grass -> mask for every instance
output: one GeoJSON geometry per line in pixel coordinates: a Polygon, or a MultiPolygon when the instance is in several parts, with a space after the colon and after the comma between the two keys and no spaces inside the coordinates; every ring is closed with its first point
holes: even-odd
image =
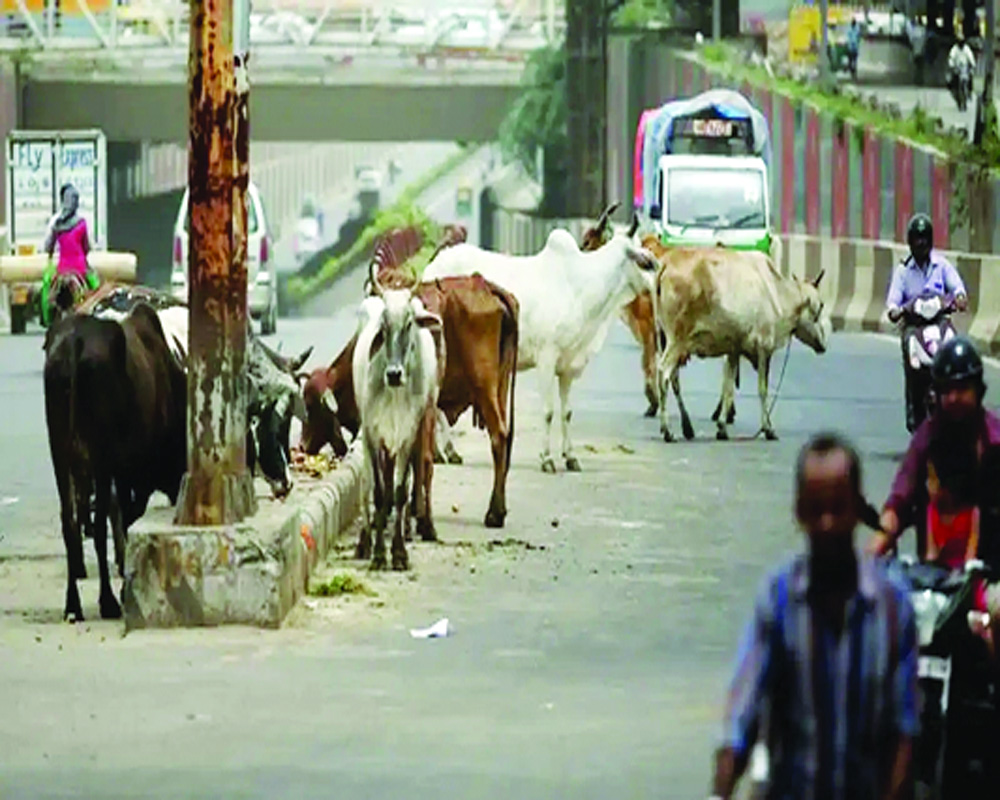
{"type": "Polygon", "coordinates": [[[370,251],[378,237],[384,233],[395,228],[416,227],[422,232],[425,244],[421,252],[427,251],[426,259],[420,269],[426,265],[440,235],[439,226],[415,203],[422,193],[469,158],[475,152],[473,148],[463,147],[460,151],[426,172],[402,191],[394,203],[378,212],[350,249],[344,253],[328,260],[313,277],[304,279],[296,276],[289,281],[288,291],[291,301],[298,303],[330,286],[342,273],[370,251]]]}
{"type": "Polygon", "coordinates": [[[701,48],[700,57],[703,64],[711,72],[721,73],[727,77],[769,89],[790,98],[806,103],[843,121],[849,121],[859,126],[868,126],[877,132],[908,140],[916,144],[930,146],[958,162],[983,169],[993,169],[998,162],[996,147],[976,147],[962,137],[936,128],[935,121],[919,107],[911,114],[894,118],[882,108],[874,108],[857,97],[842,93],[824,91],[805,81],[769,73],[761,66],[743,63],[738,53],[728,45],[708,44],[701,48]]]}
{"type": "Polygon", "coordinates": [[[377,596],[376,592],[365,583],[349,573],[343,572],[334,574],[328,581],[310,587],[309,593],[314,596],[327,597],[333,597],[345,595],[363,595],[371,597],[377,596]]]}

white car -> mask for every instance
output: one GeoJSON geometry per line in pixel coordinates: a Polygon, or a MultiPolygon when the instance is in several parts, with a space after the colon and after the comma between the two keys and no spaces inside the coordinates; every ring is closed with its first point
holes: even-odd
{"type": "MultiPolygon", "coordinates": [[[[277,276],[272,259],[272,239],[260,193],[252,181],[248,186],[247,205],[248,246],[247,251],[247,295],[249,311],[252,317],[260,320],[262,334],[271,334],[276,332],[278,304],[277,276]]],[[[189,242],[188,213],[189,190],[185,190],[180,206],[174,228],[171,280],[171,295],[184,302],[188,302],[188,246],[189,242]]]]}

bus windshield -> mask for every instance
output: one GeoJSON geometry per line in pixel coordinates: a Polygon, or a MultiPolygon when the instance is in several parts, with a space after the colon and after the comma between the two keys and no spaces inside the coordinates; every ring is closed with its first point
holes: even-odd
{"type": "Polygon", "coordinates": [[[665,214],[667,224],[685,227],[706,227],[716,229],[760,228],[766,226],[766,219],[763,175],[759,170],[736,169],[671,168],[665,174],[667,200],[665,214]]]}

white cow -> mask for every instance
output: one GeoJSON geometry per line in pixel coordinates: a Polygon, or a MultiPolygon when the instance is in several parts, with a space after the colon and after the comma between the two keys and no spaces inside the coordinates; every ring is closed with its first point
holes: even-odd
{"type": "Polygon", "coordinates": [[[662,435],[667,442],[673,438],[668,425],[667,384],[669,380],[677,398],[686,439],[694,435],[680,392],[679,369],[690,357],[725,357],[721,406],[717,421],[717,439],[728,439],[727,419],[734,402],[736,372],[741,355],[747,357],[757,370],[761,412],[761,430],[769,440],[776,438],[767,404],[769,370],[772,354],[794,336],[818,353],[824,353],[831,328],[829,312],[817,291],[823,272],[812,283],[780,275],[769,257],[757,251],[736,251],[723,248],[676,248],[667,248],[660,255],[660,266],[653,295],[657,335],[657,380],[662,435]]]}
{"type": "MultiPolygon", "coordinates": [[[[386,565],[384,534],[391,510],[395,506],[396,516],[391,552],[393,569],[404,570],[409,567],[404,538],[404,515],[412,451],[419,435],[433,436],[433,422],[440,380],[433,328],[441,329],[441,319],[427,311],[410,290],[383,290],[373,275],[374,296],[366,298],[359,309],[359,329],[352,362],[352,376],[360,417],[367,473],[371,477],[375,512],[375,539],[373,551],[368,514],[367,490],[362,504],[365,520],[357,548],[358,559],[371,557],[373,569],[384,569],[386,565]]],[[[418,528],[432,532],[429,501],[424,508],[418,507],[417,515],[427,514],[424,524],[418,519],[418,528]]]]}
{"type": "Polygon", "coordinates": [[[542,471],[555,473],[550,444],[555,398],[555,387],[557,380],[562,410],[562,454],[568,471],[579,471],[580,465],[573,453],[569,432],[571,413],[569,394],[571,385],[604,342],[611,324],[623,306],[644,289],[649,290],[656,262],[650,252],[633,244],[631,235],[617,232],[605,246],[593,252],[582,252],[571,234],[563,229],[552,230],[544,248],[536,255],[517,257],[485,250],[469,244],[459,244],[441,251],[424,271],[423,280],[478,273],[513,294],[520,304],[518,371],[538,367],[544,405],[545,439],[540,456],[542,471]]]}

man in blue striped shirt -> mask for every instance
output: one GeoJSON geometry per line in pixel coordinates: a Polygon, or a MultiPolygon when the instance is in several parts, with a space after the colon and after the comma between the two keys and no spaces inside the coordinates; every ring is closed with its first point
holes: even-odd
{"type": "Polygon", "coordinates": [[[914,614],[905,582],[854,548],[854,532],[863,502],[860,460],[851,445],[835,435],[824,434],[811,440],[800,452],[796,475],[796,516],[808,540],[806,553],[790,561],[765,580],[756,602],[754,615],[739,649],[738,664],[728,697],[723,745],[717,753],[713,798],[730,798],[756,741],[765,741],[771,756],[768,797],[777,800],[895,800],[904,796],[910,785],[911,742],[918,728],[917,673],[918,650],[914,614]]]}

